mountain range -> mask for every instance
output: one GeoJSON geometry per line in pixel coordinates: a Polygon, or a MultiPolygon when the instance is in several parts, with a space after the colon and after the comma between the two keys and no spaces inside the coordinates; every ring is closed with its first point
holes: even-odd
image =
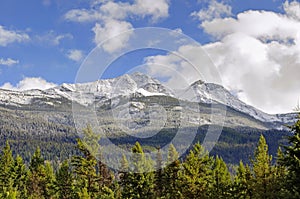
{"type": "Polygon", "coordinates": [[[0,90],[0,106],[11,109],[46,110],[53,110],[62,111],[71,110],[71,106],[72,102],[85,107],[94,106],[99,110],[103,107],[114,109],[123,105],[119,104],[121,99],[127,99],[125,106],[130,108],[131,114],[144,111],[147,107],[144,102],[139,101],[148,98],[156,98],[160,100],[165,99],[169,99],[177,102],[176,107],[173,103],[173,109],[186,110],[194,119],[189,120],[192,123],[199,122],[200,125],[213,123],[209,119],[211,112],[208,110],[200,110],[199,106],[204,107],[208,105],[216,104],[224,105],[227,111],[224,126],[244,126],[265,129],[283,129],[288,124],[295,122],[297,113],[281,114],[277,114],[271,115],[259,110],[252,106],[246,104],[233,95],[227,90],[223,86],[212,83],[206,83],[200,80],[195,82],[185,89],[177,90],[171,90],[158,80],[144,74],[136,72],[130,75],[126,74],[117,78],[100,80],[94,82],[73,84],[65,84],[46,90],[30,90],[22,91],[0,90]]]}
{"type": "Polygon", "coordinates": [[[173,90],[160,81],[142,73],[133,73],[110,79],[105,79],[87,83],[65,84],[45,90],[35,90],[17,91],[0,89],[0,145],[4,144],[5,140],[10,140],[16,152],[26,157],[30,157],[27,153],[23,154],[24,148],[30,148],[29,152],[34,151],[34,147],[39,146],[52,157],[63,159],[69,157],[76,139],[82,131],[75,127],[81,126],[78,122],[85,121],[84,125],[89,124],[99,127],[116,143],[127,147],[137,141],[152,147],[159,147],[170,142],[178,129],[182,129],[186,134],[195,130],[198,134],[195,139],[201,141],[209,126],[222,126],[223,130],[218,143],[212,152],[214,154],[222,155],[225,161],[235,163],[241,159],[247,159],[253,151],[260,134],[263,133],[270,144],[271,154],[275,154],[280,143],[285,142],[284,137],[290,134],[286,125],[293,124],[297,119],[297,113],[279,114],[268,114],[244,103],[222,86],[212,83],[207,83],[200,80],[180,90],[173,90]],[[94,111],[96,118],[90,118],[89,112],[94,111]]]}

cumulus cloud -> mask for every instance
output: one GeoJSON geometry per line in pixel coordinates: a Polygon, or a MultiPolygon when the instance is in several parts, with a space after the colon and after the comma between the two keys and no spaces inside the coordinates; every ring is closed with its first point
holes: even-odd
{"type": "Polygon", "coordinates": [[[168,17],[169,1],[167,0],[155,0],[157,1],[149,0],[135,0],[132,4],[128,3],[109,1],[99,1],[93,2],[93,8],[89,9],[75,9],[68,11],[65,15],[65,19],[70,21],[81,22],[88,22],[102,20],[109,18],[121,20],[127,19],[125,18],[132,16],[144,17],[149,16],[154,22],[162,18],[168,17]]]}
{"type": "Polygon", "coordinates": [[[292,18],[300,20],[300,3],[296,1],[288,2],[290,1],[285,1],[285,4],[284,2],[283,7],[288,16],[292,17],[292,18]]]}
{"type": "Polygon", "coordinates": [[[220,41],[204,46],[204,47],[215,62],[221,73],[224,78],[224,85],[231,90],[240,90],[238,97],[244,101],[270,113],[291,112],[296,105],[300,95],[300,84],[299,80],[300,68],[300,22],[297,18],[295,7],[300,5],[295,2],[288,3],[287,1],[284,5],[286,13],[282,14],[264,11],[248,11],[238,14],[236,18],[215,19],[215,20],[202,22],[201,26],[205,31],[220,41]]]}
{"type": "Polygon", "coordinates": [[[69,50],[67,54],[67,57],[72,60],[77,62],[81,61],[84,55],[82,51],[81,50],[73,49],[71,50],[69,50]]]}
{"type": "Polygon", "coordinates": [[[29,40],[30,39],[28,35],[19,31],[8,30],[4,28],[4,27],[0,25],[0,46],[6,46],[11,43],[18,42],[24,42],[29,40]]]}
{"type": "Polygon", "coordinates": [[[221,18],[215,19],[211,21],[205,21],[201,23],[201,27],[209,34],[219,39],[231,34],[239,32],[265,41],[272,40],[279,40],[283,42],[293,39],[299,40],[299,21],[289,17],[287,15],[283,15],[276,13],[268,11],[253,11],[251,10],[238,14],[236,19],[234,18],[221,18]]]}
{"type": "Polygon", "coordinates": [[[11,58],[3,59],[5,58],[0,58],[0,65],[11,66],[19,63],[19,60],[16,60],[11,58]]]}
{"type": "MultiPolygon", "coordinates": [[[[290,9],[285,8],[286,14],[280,14],[268,11],[247,11],[240,13],[234,18],[229,17],[200,21],[200,27],[214,38],[214,42],[208,43],[201,48],[193,46],[184,46],[178,49],[176,53],[180,54],[187,58],[190,62],[195,64],[203,75],[203,79],[214,82],[214,78],[207,78],[206,63],[198,54],[203,48],[212,60],[222,78],[222,85],[245,102],[269,113],[276,113],[291,112],[297,104],[300,96],[300,83],[299,79],[300,69],[300,20],[295,17],[295,14],[292,15],[290,9]]],[[[167,55],[154,56],[146,59],[147,62],[152,64],[159,63],[172,67],[175,71],[167,70],[163,70],[158,66],[151,69],[152,74],[159,74],[173,77],[174,81],[170,82],[173,86],[179,83],[175,81],[176,73],[180,73],[192,81],[197,79],[196,72],[187,68],[185,60],[180,60],[171,54],[167,55]]],[[[296,3],[284,4],[295,7],[296,3]]]]}
{"type": "Polygon", "coordinates": [[[147,66],[147,73],[153,76],[165,79],[167,77],[166,85],[174,89],[184,89],[189,85],[200,79],[210,82],[221,83],[216,74],[210,59],[202,48],[197,46],[189,45],[185,45],[180,47],[176,52],[169,53],[166,55],[160,55],[152,56],[145,58],[145,62],[147,66]]]}
{"type": "Polygon", "coordinates": [[[125,21],[121,21],[115,20],[111,19],[113,20],[107,20],[104,25],[101,25],[97,23],[96,24],[93,29],[95,36],[94,43],[99,44],[107,39],[111,39],[106,42],[102,46],[104,50],[110,53],[114,52],[125,47],[127,42],[132,34],[131,30],[133,28],[131,24],[125,21]],[[124,34],[119,34],[122,33],[124,34]]]}
{"type": "MultiPolygon", "coordinates": [[[[137,18],[142,18],[149,17],[152,22],[156,22],[161,19],[168,17],[169,13],[169,0],[135,0],[131,3],[127,2],[115,1],[107,1],[99,0],[97,1],[93,1],[92,5],[90,9],[74,9],[69,11],[64,15],[65,19],[69,21],[80,22],[96,22],[92,30],[95,34],[94,42],[98,44],[109,38],[113,37],[125,31],[127,31],[133,28],[132,24],[126,20],[136,17],[137,18]]],[[[104,50],[111,53],[125,47],[128,40],[131,34],[129,33],[119,37],[114,41],[108,42],[107,45],[102,46],[104,50]]]]}
{"type": "Polygon", "coordinates": [[[21,91],[26,90],[37,89],[44,90],[57,86],[56,84],[49,82],[48,82],[40,77],[26,77],[18,83],[16,84],[18,85],[14,86],[10,83],[8,82],[2,85],[0,88],[4,89],[13,90],[19,90],[21,91]]]}
{"type": "Polygon", "coordinates": [[[191,13],[193,14],[190,15],[197,18],[201,21],[206,20],[210,21],[216,18],[220,18],[230,16],[232,15],[232,7],[222,2],[218,2],[215,0],[213,0],[209,2],[209,5],[207,9],[201,9],[200,11],[191,13]]]}

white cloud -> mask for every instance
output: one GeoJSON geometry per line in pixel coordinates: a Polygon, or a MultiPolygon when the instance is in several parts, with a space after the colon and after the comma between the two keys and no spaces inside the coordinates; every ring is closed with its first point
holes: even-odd
{"type": "Polygon", "coordinates": [[[18,83],[16,84],[18,85],[14,86],[10,83],[6,82],[8,83],[3,84],[0,88],[4,89],[13,90],[19,90],[21,91],[26,90],[37,89],[44,90],[57,86],[56,84],[49,82],[39,77],[26,77],[18,83]]]}
{"type": "Polygon", "coordinates": [[[232,10],[231,6],[224,4],[226,3],[220,2],[215,1],[217,0],[213,0],[209,2],[209,5],[207,9],[201,9],[201,10],[197,12],[193,12],[191,15],[199,19],[200,21],[207,20],[209,21],[216,18],[220,18],[230,16],[232,15],[231,9],[232,10]]]}
{"type": "Polygon", "coordinates": [[[61,42],[62,40],[67,39],[73,39],[73,35],[69,33],[63,34],[58,34],[56,33],[52,30],[49,31],[49,32],[43,35],[38,36],[36,37],[38,41],[38,42],[43,43],[49,44],[54,46],[58,46],[61,42]]]}
{"type": "Polygon", "coordinates": [[[14,31],[5,29],[4,27],[0,25],[0,46],[6,46],[11,43],[18,42],[24,42],[29,40],[30,39],[28,35],[19,31],[14,31]]]}
{"type": "MultiPolygon", "coordinates": [[[[81,22],[96,22],[96,23],[92,30],[95,34],[94,42],[98,44],[102,42],[107,39],[117,35],[125,31],[131,30],[134,26],[129,22],[125,20],[127,20],[135,17],[140,18],[150,17],[151,22],[156,22],[161,19],[168,17],[169,13],[169,0],[135,0],[131,3],[118,1],[108,1],[98,0],[92,2],[92,5],[90,9],[75,9],[71,10],[64,15],[65,19],[70,21],[81,22]]],[[[110,53],[112,53],[126,46],[131,34],[129,33],[116,38],[113,42],[112,40],[107,43],[103,46],[103,49],[110,53]]]]}
{"type": "Polygon", "coordinates": [[[78,22],[91,22],[99,20],[102,20],[103,18],[102,14],[97,12],[96,10],[79,9],[75,9],[67,12],[64,17],[65,17],[66,20],[78,22]]]}
{"type": "Polygon", "coordinates": [[[132,4],[123,2],[105,1],[93,2],[93,8],[89,9],[75,9],[68,11],[65,15],[65,19],[70,21],[81,22],[86,22],[106,20],[108,18],[112,19],[123,20],[131,16],[145,17],[147,16],[151,17],[152,21],[155,22],[162,18],[168,17],[169,13],[168,14],[169,8],[169,0],[155,0],[157,1],[149,0],[135,0],[132,4]]]}
{"type": "Polygon", "coordinates": [[[300,20],[300,3],[296,1],[293,1],[289,3],[289,1],[285,1],[285,4],[284,2],[283,7],[288,16],[292,17],[292,18],[300,20]]]}
{"type": "Polygon", "coordinates": [[[130,30],[133,28],[131,24],[125,21],[119,21],[115,20],[111,19],[113,20],[107,20],[104,25],[101,25],[97,23],[93,29],[95,36],[94,43],[99,44],[107,39],[112,38],[103,44],[103,49],[108,52],[111,53],[121,49],[125,47],[132,33],[130,30]],[[124,34],[119,34],[122,33],[124,34]]]}
{"type": "Polygon", "coordinates": [[[277,40],[286,41],[291,39],[295,39],[299,40],[299,32],[300,26],[298,21],[285,15],[278,14],[273,12],[265,11],[248,11],[238,14],[236,19],[234,18],[215,19],[211,21],[205,21],[201,23],[201,27],[209,34],[219,39],[221,39],[226,36],[238,32],[242,33],[264,40],[277,40]]]}
{"type": "Polygon", "coordinates": [[[135,0],[135,3],[132,5],[131,10],[132,14],[144,17],[147,16],[151,16],[151,17],[154,23],[155,22],[160,19],[168,17],[169,13],[168,14],[169,6],[169,1],[167,0],[155,0],[157,1],[149,0],[135,0]]]}
{"type": "Polygon", "coordinates": [[[69,50],[67,54],[67,57],[72,60],[77,62],[81,61],[84,56],[83,52],[79,50],[75,49],[71,49],[73,50],[69,50]]]}
{"type": "MultiPolygon", "coordinates": [[[[223,85],[245,102],[269,113],[274,113],[291,112],[296,105],[300,95],[300,83],[299,79],[300,69],[300,21],[286,9],[287,14],[280,14],[272,12],[262,11],[248,11],[238,14],[236,18],[220,18],[201,21],[200,26],[208,33],[215,38],[216,41],[202,46],[211,58],[219,72],[222,78],[223,85]]],[[[153,65],[160,63],[173,68],[174,72],[167,71],[158,65],[152,68],[151,73],[174,77],[169,83],[173,85],[179,84],[177,73],[189,78],[191,81],[197,78],[196,74],[186,66],[186,62],[175,57],[171,53],[169,55],[150,57],[146,60],[153,65]]],[[[202,51],[198,47],[188,46],[183,46],[176,51],[198,66],[205,79],[216,81],[206,76],[210,74],[205,72],[206,64],[198,54],[202,51]]]]}
{"type": "Polygon", "coordinates": [[[0,65],[11,66],[19,63],[19,60],[15,60],[11,58],[3,59],[5,58],[0,58],[0,65]]]}
{"type": "Polygon", "coordinates": [[[54,45],[59,45],[61,41],[61,40],[66,39],[72,39],[73,37],[71,34],[67,33],[68,34],[63,34],[55,36],[52,41],[54,45]]]}

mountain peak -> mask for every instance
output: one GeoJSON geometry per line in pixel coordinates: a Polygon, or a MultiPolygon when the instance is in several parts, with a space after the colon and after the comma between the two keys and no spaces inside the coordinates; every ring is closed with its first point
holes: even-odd
{"type": "Polygon", "coordinates": [[[204,81],[199,79],[200,80],[198,80],[191,84],[192,87],[197,85],[201,85],[205,83],[204,81]]]}

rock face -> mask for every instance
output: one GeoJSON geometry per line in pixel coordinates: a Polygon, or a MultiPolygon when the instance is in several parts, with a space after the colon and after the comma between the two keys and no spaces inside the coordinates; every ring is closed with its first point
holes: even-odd
{"type": "Polygon", "coordinates": [[[187,125],[191,124],[196,125],[209,124],[213,123],[210,119],[210,111],[211,105],[221,105],[227,108],[227,113],[225,121],[225,125],[230,126],[244,126],[265,129],[279,129],[284,128],[284,125],[295,122],[297,113],[270,115],[244,103],[219,84],[206,83],[200,80],[192,84],[187,88],[180,90],[173,91],[159,81],[141,73],[134,73],[129,75],[128,74],[112,79],[99,80],[94,82],[75,84],[65,84],[46,90],[13,91],[0,89],[0,106],[11,109],[29,109],[34,110],[45,109],[54,111],[70,111],[72,107],[72,102],[84,107],[94,106],[100,112],[105,109],[117,110],[122,106],[125,111],[118,111],[118,117],[130,118],[134,118],[139,127],[150,123],[150,119],[169,120],[161,116],[162,113],[167,114],[177,115],[184,110],[186,114],[181,116],[185,121],[187,125]],[[160,109],[157,104],[162,105],[160,109]],[[162,112],[164,108],[166,112],[162,112]]]}

